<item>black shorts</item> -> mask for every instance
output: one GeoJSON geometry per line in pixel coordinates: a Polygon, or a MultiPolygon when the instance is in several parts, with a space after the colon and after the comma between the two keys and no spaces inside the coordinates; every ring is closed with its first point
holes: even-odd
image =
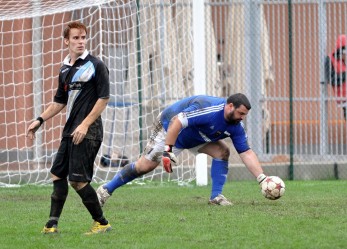
{"type": "Polygon", "coordinates": [[[73,144],[72,138],[68,138],[64,137],[62,140],[55,159],[50,172],[54,175],[60,178],[64,178],[68,177],[69,181],[84,182],[91,182],[93,175],[94,162],[97,154],[101,145],[101,141],[87,139],[83,139],[81,143],[77,145],[73,144]]]}

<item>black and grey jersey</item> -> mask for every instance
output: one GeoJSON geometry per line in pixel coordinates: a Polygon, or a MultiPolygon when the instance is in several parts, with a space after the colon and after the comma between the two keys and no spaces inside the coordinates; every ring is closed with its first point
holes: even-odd
{"type": "MultiPolygon", "coordinates": [[[[82,122],[91,111],[99,98],[109,98],[109,89],[110,85],[109,78],[109,72],[107,67],[102,61],[86,52],[77,59],[74,65],[69,65],[65,59],[64,64],[61,68],[59,76],[59,85],[54,100],[55,102],[65,104],[67,108],[66,112],[67,116],[67,120],[63,132],[63,137],[70,137],[72,133],[82,122]]],[[[90,139],[98,140],[102,141],[103,137],[103,131],[101,115],[89,128],[85,138],[90,139]]]]}

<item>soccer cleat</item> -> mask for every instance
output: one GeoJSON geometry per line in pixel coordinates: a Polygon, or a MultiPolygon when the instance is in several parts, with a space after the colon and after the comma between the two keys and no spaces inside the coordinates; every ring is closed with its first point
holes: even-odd
{"type": "Polygon", "coordinates": [[[85,233],[86,235],[90,235],[94,234],[103,233],[110,232],[108,231],[112,230],[112,228],[110,224],[105,225],[101,225],[99,222],[95,221],[94,221],[92,226],[89,232],[85,233]]]}
{"type": "Polygon", "coordinates": [[[103,207],[106,201],[111,195],[106,188],[102,187],[104,186],[102,184],[101,187],[100,185],[96,191],[99,202],[101,207],[103,207]]]}
{"type": "Polygon", "coordinates": [[[218,196],[211,200],[209,200],[209,204],[216,205],[226,206],[230,206],[234,204],[233,203],[227,200],[226,197],[225,197],[221,194],[218,195],[218,196]]]}
{"type": "Polygon", "coordinates": [[[41,233],[46,234],[57,234],[58,232],[57,226],[55,225],[54,224],[51,228],[47,228],[45,225],[43,229],[41,232],[41,233]]]}

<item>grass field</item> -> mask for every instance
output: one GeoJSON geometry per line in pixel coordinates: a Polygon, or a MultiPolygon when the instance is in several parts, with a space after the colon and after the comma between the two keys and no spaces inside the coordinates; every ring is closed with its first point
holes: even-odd
{"type": "Polygon", "coordinates": [[[142,186],[133,184],[118,189],[105,205],[104,212],[114,229],[109,233],[90,236],[84,235],[92,223],[91,217],[71,187],[59,225],[60,235],[44,235],[40,232],[46,221],[49,213],[51,186],[24,186],[16,188],[0,188],[0,231],[1,237],[0,248],[70,249],[75,248],[113,248],[242,248],[335,248],[347,248],[347,181],[286,181],[286,195],[277,201],[266,200],[261,194],[256,182],[240,181],[242,182],[228,182],[225,187],[224,194],[234,201],[234,206],[223,207],[206,205],[210,191],[210,186],[202,187],[190,186],[180,187],[175,184],[163,184],[153,183],[142,186]]]}

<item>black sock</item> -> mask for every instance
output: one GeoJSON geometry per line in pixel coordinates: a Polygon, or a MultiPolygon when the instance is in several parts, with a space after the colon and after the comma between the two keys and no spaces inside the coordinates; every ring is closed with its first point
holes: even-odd
{"type": "Polygon", "coordinates": [[[88,183],[85,187],[77,191],[77,192],[81,198],[83,203],[88,210],[94,220],[99,222],[102,225],[106,225],[109,223],[108,222],[103,215],[103,212],[98,200],[97,195],[93,187],[88,183]]]}
{"type": "Polygon", "coordinates": [[[107,221],[105,217],[102,217],[96,220],[94,220],[98,222],[102,225],[107,225],[108,223],[108,219],[107,221]]]}
{"type": "Polygon", "coordinates": [[[46,224],[45,226],[48,228],[52,228],[53,226],[57,226],[58,225],[58,221],[56,220],[49,220],[46,224]]]}
{"type": "Polygon", "coordinates": [[[46,227],[50,228],[54,225],[57,225],[58,223],[59,218],[61,214],[68,194],[68,184],[67,179],[61,179],[59,180],[53,181],[53,191],[51,195],[51,205],[49,221],[47,222],[46,227]]]}

